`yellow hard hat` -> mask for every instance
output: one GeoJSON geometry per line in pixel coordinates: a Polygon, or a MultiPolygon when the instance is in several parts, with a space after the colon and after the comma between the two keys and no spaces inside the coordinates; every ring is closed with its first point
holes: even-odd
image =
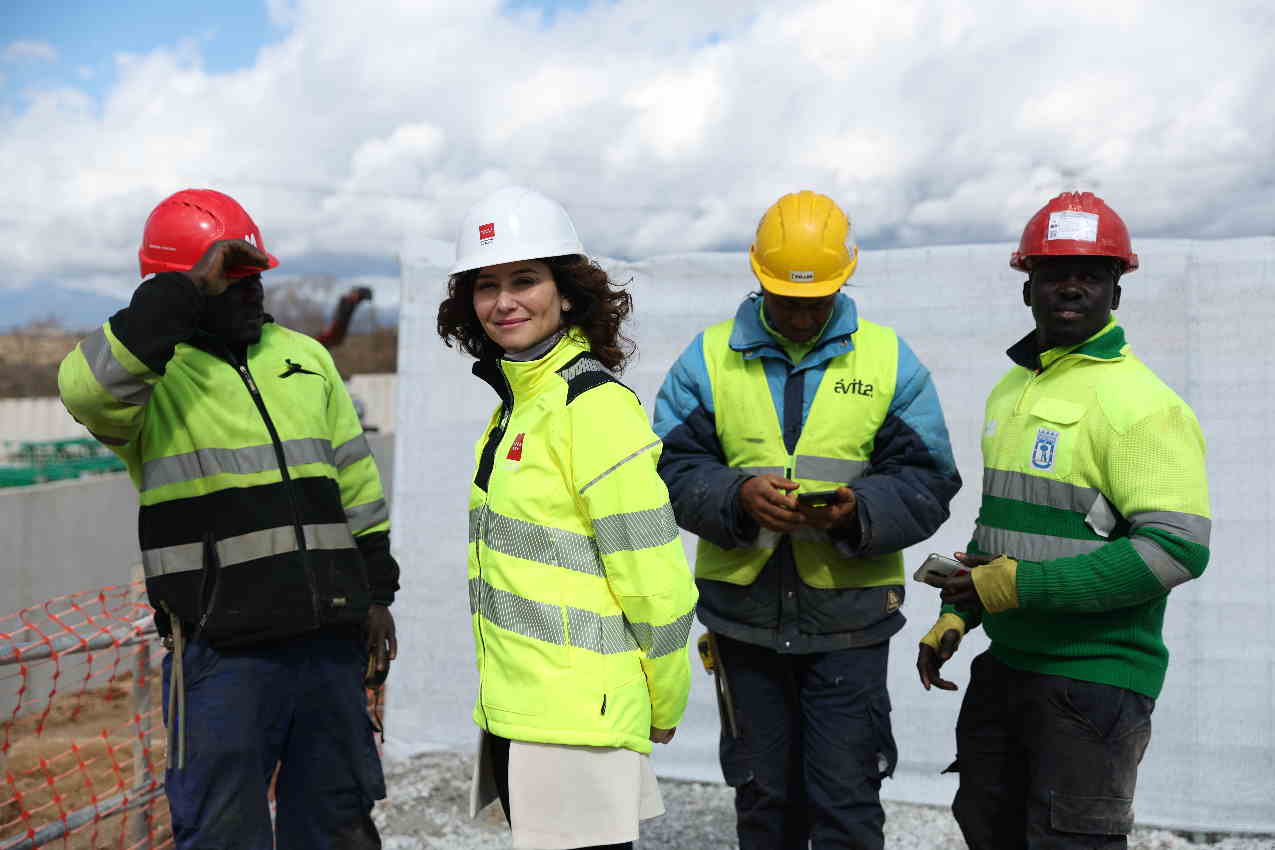
{"type": "Polygon", "coordinates": [[[823,194],[807,190],[783,196],[762,215],[750,253],[752,270],[764,289],[775,294],[790,297],[822,297],[836,292],[856,270],[858,253],[849,219],[836,203],[823,194]]]}

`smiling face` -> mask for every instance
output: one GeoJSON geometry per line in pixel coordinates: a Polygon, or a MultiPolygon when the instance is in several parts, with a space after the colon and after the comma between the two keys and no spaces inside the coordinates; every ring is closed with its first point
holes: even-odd
{"type": "Polygon", "coordinates": [[[1109,320],[1110,312],[1119,306],[1120,290],[1112,257],[1067,256],[1034,258],[1029,279],[1024,285],[1024,302],[1031,308],[1036,324],[1039,350],[1079,344],[1099,331],[1109,320]]]}
{"type": "Polygon", "coordinates": [[[207,299],[203,323],[204,329],[233,346],[256,344],[260,339],[264,322],[264,292],[260,274],[255,274],[240,279],[227,288],[222,294],[207,299]]]}
{"type": "Polygon", "coordinates": [[[506,352],[515,352],[530,348],[558,331],[562,324],[564,311],[570,307],[560,294],[550,269],[545,263],[534,260],[512,262],[481,268],[474,283],[473,307],[486,335],[506,352]]]}

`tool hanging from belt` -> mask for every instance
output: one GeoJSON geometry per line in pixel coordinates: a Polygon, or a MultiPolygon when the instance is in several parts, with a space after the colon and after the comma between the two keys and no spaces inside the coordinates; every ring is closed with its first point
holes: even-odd
{"type": "Polygon", "coordinates": [[[740,738],[735,715],[733,701],[726,670],[717,645],[716,636],[711,632],[705,632],[697,641],[698,652],[706,672],[714,676],[719,712],[730,738],[740,738]]]}

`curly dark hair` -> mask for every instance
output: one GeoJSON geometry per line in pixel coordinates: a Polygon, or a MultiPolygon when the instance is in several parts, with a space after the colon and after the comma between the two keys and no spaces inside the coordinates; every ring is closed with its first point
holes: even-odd
{"type": "MultiPolygon", "coordinates": [[[[605,271],[594,262],[581,255],[538,258],[549,267],[560,295],[571,302],[572,308],[564,313],[564,326],[579,328],[590,341],[593,356],[614,373],[620,374],[637,349],[634,341],[622,333],[621,326],[632,311],[632,297],[622,286],[613,284],[605,271]]],[[[503,352],[486,334],[473,308],[473,290],[480,268],[452,275],[449,279],[447,296],[439,306],[436,329],[448,348],[454,343],[463,351],[479,359],[500,357],[503,352]]]]}

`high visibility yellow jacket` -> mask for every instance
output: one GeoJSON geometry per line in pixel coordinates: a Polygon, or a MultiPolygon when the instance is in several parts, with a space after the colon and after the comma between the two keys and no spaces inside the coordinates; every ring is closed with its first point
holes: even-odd
{"type": "Polygon", "coordinates": [[[389,516],[377,469],[351,401],[327,351],[313,339],[267,321],[258,344],[247,347],[244,361],[218,339],[197,329],[203,298],[184,275],[169,273],[142,283],[130,304],[83,341],[62,361],[58,378],[61,396],[71,414],[123,458],[140,496],[139,537],[148,590],[161,632],[169,631],[165,608],[214,645],[234,646],[281,638],[323,626],[362,623],[370,602],[392,603],[399,573],[388,545],[389,516]]]}
{"type": "Polygon", "coordinates": [[[532,361],[482,360],[473,371],[494,387],[503,401],[476,447],[476,469],[469,502],[468,586],[480,687],[473,718],[484,730],[509,739],[561,744],[622,747],[649,753],[649,727],[672,728],[680,722],[689,690],[688,637],[696,594],[664,484],[655,470],[660,447],[634,394],[591,356],[584,336],[572,331],[543,356],[532,361]]]}
{"type": "MultiPolygon", "coordinates": [[[[991,641],[990,652],[1012,668],[1125,687],[1154,698],[1161,690],[1169,659],[1161,630],[1170,589],[1203,574],[1208,561],[1211,525],[1203,433],[1191,408],[1131,352],[1122,328],[1113,320],[1083,344],[1038,352],[1034,331],[1008,351],[1016,365],[999,381],[987,400],[982,445],[984,463],[982,503],[969,551],[1017,559],[1017,608],[980,617],[991,641]]],[[[943,606],[975,626],[980,618],[943,606]]]]}

